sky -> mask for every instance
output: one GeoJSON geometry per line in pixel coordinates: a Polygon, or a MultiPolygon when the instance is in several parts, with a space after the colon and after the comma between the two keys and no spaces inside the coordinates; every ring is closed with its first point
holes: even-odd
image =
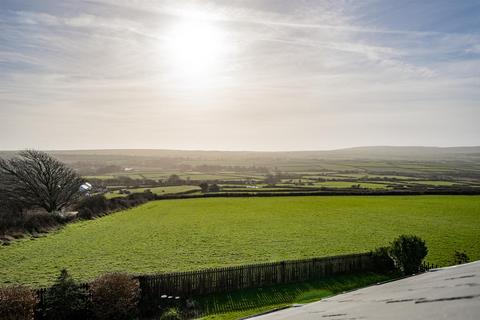
{"type": "Polygon", "coordinates": [[[480,1],[424,0],[420,1],[274,0],[185,1],[95,0],[86,1],[28,0],[0,0],[0,149],[102,149],[137,148],[213,150],[320,150],[359,146],[388,145],[459,146],[480,145],[480,1]]]}

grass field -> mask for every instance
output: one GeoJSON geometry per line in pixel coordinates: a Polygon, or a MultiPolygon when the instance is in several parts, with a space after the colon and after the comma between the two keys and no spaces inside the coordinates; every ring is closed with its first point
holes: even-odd
{"type": "MultiPolygon", "coordinates": [[[[149,190],[153,193],[159,195],[172,194],[181,193],[189,191],[198,190],[200,191],[200,186],[195,186],[184,185],[180,186],[170,186],[164,187],[142,188],[135,188],[127,189],[132,193],[139,193],[143,192],[148,189],[149,190]]],[[[117,197],[124,197],[128,195],[126,194],[119,194],[118,191],[114,191],[116,192],[109,192],[105,194],[105,198],[109,199],[117,197]]]]}
{"type": "Polygon", "coordinates": [[[412,181],[416,184],[424,184],[438,186],[450,186],[455,184],[457,182],[443,181],[436,181],[428,180],[424,180],[422,181],[412,181]]]}
{"type": "Polygon", "coordinates": [[[329,182],[325,182],[315,183],[314,186],[317,187],[339,188],[349,188],[353,186],[359,185],[361,188],[380,189],[385,189],[388,187],[384,184],[374,183],[363,183],[351,182],[335,181],[331,181],[329,182]]]}
{"type": "Polygon", "coordinates": [[[102,273],[116,270],[137,273],[165,272],[308,257],[333,255],[365,251],[387,244],[395,237],[403,233],[416,234],[426,239],[429,250],[427,261],[443,265],[449,264],[454,250],[465,250],[472,259],[480,259],[480,196],[339,196],[333,197],[218,198],[174,200],[151,202],[136,208],[94,220],[75,223],[47,236],[30,240],[23,240],[0,248],[0,283],[21,283],[39,286],[50,284],[60,269],[66,267],[80,280],[88,280],[102,273]]]}
{"type": "Polygon", "coordinates": [[[369,273],[370,274],[345,275],[333,277],[316,281],[295,284],[281,285],[272,287],[264,288],[241,290],[235,292],[211,295],[200,298],[196,300],[199,304],[205,315],[201,320],[232,320],[295,304],[311,302],[349,290],[363,287],[390,279],[389,276],[369,273]]]}

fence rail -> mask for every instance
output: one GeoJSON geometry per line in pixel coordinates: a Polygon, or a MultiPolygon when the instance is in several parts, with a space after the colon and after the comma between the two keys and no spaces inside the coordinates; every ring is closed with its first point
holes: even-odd
{"type": "MultiPolygon", "coordinates": [[[[249,288],[257,288],[313,280],[335,275],[371,271],[375,271],[376,266],[374,257],[369,253],[363,253],[328,257],[286,261],[217,268],[195,271],[135,276],[140,282],[141,296],[139,307],[141,314],[153,312],[152,308],[156,308],[160,304],[165,301],[165,296],[170,298],[179,296],[183,299],[193,297],[215,293],[228,292],[249,288]]],[[[48,290],[44,288],[36,290],[39,300],[38,307],[40,311],[44,305],[45,295],[48,290]]],[[[84,283],[82,287],[87,290],[90,284],[84,283]]],[[[41,313],[37,312],[36,319],[41,319],[41,313]]]]}
{"type": "Polygon", "coordinates": [[[214,293],[227,292],[240,289],[269,286],[273,285],[307,281],[338,274],[368,271],[374,270],[373,260],[370,254],[352,254],[350,255],[276,262],[230,267],[184,272],[152,275],[138,276],[142,291],[142,295],[156,295],[161,294],[187,296],[196,296],[214,293]]]}
{"type": "Polygon", "coordinates": [[[419,272],[428,272],[429,270],[438,268],[440,267],[436,264],[431,263],[427,262],[424,261],[421,265],[419,269],[419,272]]]}

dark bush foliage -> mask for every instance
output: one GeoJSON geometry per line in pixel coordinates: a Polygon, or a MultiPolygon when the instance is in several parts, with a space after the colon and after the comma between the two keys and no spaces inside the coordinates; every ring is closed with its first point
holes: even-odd
{"type": "Polygon", "coordinates": [[[0,234],[23,233],[46,232],[52,229],[60,226],[72,220],[72,218],[65,217],[55,214],[43,212],[4,211],[0,210],[0,234]]]}
{"type": "Polygon", "coordinates": [[[139,281],[126,274],[120,273],[110,273],[102,276],[96,279],[92,284],[90,288],[92,303],[92,310],[97,320],[123,320],[132,319],[137,313],[137,306],[140,295],[139,281]]]}
{"type": "Polygon", "coordinates": [[[95,195],[93,196],[88,196],[82,199],[77,205],[75,209],[78,211],[78,217],[82,219],[91,219],[104,213],[109,210],[108,201],[103,195],[95,195]]]}
{"type": "Polygon", "coordinates": [[[453,264],[457,265],[458,264],[462,264],[470,262],[470,259],[468,255],[463,251],[455,251],[453,257],[453,264]]]}
{"type": "MultiPolygon", "coordinates": [[[[69,216],[65,217],[59,214],[43,212],[26,212],[16,208],[4,206],[2,207],[0,202],[0,235],[20,234],[31,233],[39,233],[46,232],[63,225],[75,219],[75,216],[69,216]]],[[[156,199],[156,195],[151,192],[144,192],[140,193],[135,193],[123,198],[106,199],[103,195],[88,196],[83,198],[74,208],[78,213],[77,217],[81,219],[91,219],[116,211],[131,208],[149,201],[156,199]]]]}
{"type": "Polygon", "coordinates": [[[417,236],[413,235],[402,235],[395,239],[392,243],[390,249],[390,255],[394,261],[396,266],[402,273],[407,274],[412,274],[418,272],[423,260],[427,254],[428,250],[424,240],[417,236]]]}
{"type": "Polygon", "coordinates": [[[147,202],[156,199],[156,195],[151,192],[144,192],[140,193],[135,193],[131,194],[126,197],[122,197],[107,199],[102,195],[98,195],[86,197],[74,208],[78,211],[78,218],[83,219],[92,219],[96,217],[104,215],[110,212],[131,208],[147,202]]]}
{"type": "Polygon", "coordinates": [[[57,320],[67,320],[84,319],[87,301],[87,291],[80,285],[75,282],[66,269],[63,269],[52,287],[47,290],[44,300],[44,308],[43,312],[46,319],[57,320]]]}
{"type": "Polygon", "coordinates": [[[182,319],[181,314],[176,308],[171,308],[167,310],[161,315],[160,320],[180,320],[182,319]]]}
{"type": "Polygon", "coordinates": [[[393,260],[390,256],[388,247],[380,247],[376,249],[372,252],[373,259],[374,257],[375,270],[379,272],[386,273],[390,272],[394,270],[395,270],[395,264],[393,260]]]}
{"type": "Polygon", "coordinates": [[[24,287],[18,286],[12,286],[10,287],[0,288],[0,319],[5,320],[32,320],[34,317],[34,312],[37,301],[36,294],[29,289],[24,287]]]}
{"type": "Polygon", "coordinates": [[[202,192],[204,193],[208,192],[208,190],[209,186],[207,182],[203,182],[199,184],[199,188],[200,187],[202,192]]]}

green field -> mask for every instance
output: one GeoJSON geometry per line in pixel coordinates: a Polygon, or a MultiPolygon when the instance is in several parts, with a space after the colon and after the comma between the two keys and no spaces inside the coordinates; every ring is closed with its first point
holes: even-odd
{"type": "Polygon", "coordinates": [[[374,183],[363,183],[351,182],[335,181],[331,181],[329,182],[325,182],[315,183],[314,186],[317,187],[338,188],[352,188],[350,187],[355,186],[359,185],[361,188],[380,189],[384,189],[388,187],[384,184],[374,183]]]}
{"type": "MultiPolygon", "coordinates": [[[[200,191],[200,186],[195,186],[184,185],[180,186],[170,186],[164,187],[142,188],[135,188],[127,189],[132,193],[140,193],[149,190],[153,193],[159,195],[173,194],[196,190],[200,191]]],[[[113,191],[105,193],[105,198],[109,199],[117,197],[124,197],[128,194],[121,194],[117,191],[113,191]]]]}
{"type": "Polygon", "coordinates": [[[450,186],[455,184],[457,182],[445,181],[436,181],[428,180],[424,180],[422,181],[412,181],[416,184],[422,184],[438,186],[450,186]]]}
{"type": "Polygon", "coordinates": [[[443,265],[449,264],[454,250],[464,250],[473,259],[480,259],[480,196],[337,196],[330,197],[213,198],[201,199],[167,200],[151,202],[136,208],[94,220],[75,223],[44,237],[15,242],[8,246],[0,247],[0,283],[22,283],[40,286],[50,284],[60,269],[66,267],[80,280],[88,280],[102,273],[116,270],[137,273],[165,272],[319,256],[324,256],[366,251],[387,244],[395,237],[403,233],[416,234],[426,239],[430,251],[426,261],[443,265]]]}
{"type": "MultiPolygon", "coordinates": [[[[328,188],[357,190],[359,185],[362,191],[393,191],[397,190],[420,192],[424,190],[451,190],[456,193],[480,187],[480,163],[477,148],[465,148],[465,154],[459,153],[460,149],[416,148],[401,147],[397,148],[364,148],[331,152],[268,153],[242,152],[220,152],[149,150],[88,151],[65,155],[71,161],[81,158],[90,161],[87,169],[82,169],[81,162],[73,162],[83,177],[98,187],[97,191],[121,189],[162,187],[172,185],[198,185],[202,182],[222,184],[221,193],[254,192],[249,186],[254,185],[262,189],[255,192],[271,191],[281,193],[289,191],[295,192],[301,188],[317,189],[328,188]],[[103,169],[106,161],[117,166],[108,170],[98,170],[96,176],[94,168],[103,169]],[[173,174],[185,181],[177,182],[169,181],[173,174]],[[269,189],[263,187],[266,183],[268,188],[275,186],[290,187],[291,190],[277,188],[269,189]]],[[[108,193],[107,198],[117,197],[120,195],[108,193]]]]}

